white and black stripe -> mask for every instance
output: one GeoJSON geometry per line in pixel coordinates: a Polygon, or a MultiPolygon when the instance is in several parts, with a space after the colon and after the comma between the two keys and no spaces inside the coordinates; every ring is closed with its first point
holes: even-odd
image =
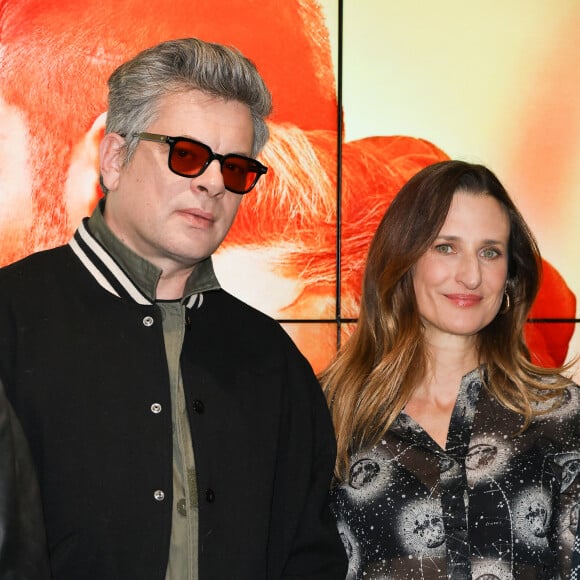
{"type": "MultiPolygon", "coordinates": [[[[154,302],[146,296],[133,282],[128,275],[114,258],[106,249],[90,232],[86,226],[86,218],[81,224],[68,244],[72,250],[102,288],[117,297],[129,299],[141,305],[150,305],[154,302]]],[[[203,302],[203,293],[198,293],[189,297],[184,305],[188,308],[200,307],[203,302]]]]}

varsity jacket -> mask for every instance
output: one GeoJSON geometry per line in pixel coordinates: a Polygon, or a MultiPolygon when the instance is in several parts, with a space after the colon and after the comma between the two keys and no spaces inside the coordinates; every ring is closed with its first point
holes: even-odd
{"type": "MultiPolygon", "coordinates": [[[[29,441],[41,488],[53,580],[164,580],[167,562],[172,510],[172,433],[169,384],[159,307],[145,298],[83,225],[68,245],[31,256],[0,271],[0,376],[29,441]]],[[[335,456],[334,436],[324,398],[310,366],[277,323],[220,289],[197,295],[188,302],[186,334],[180,361],[196,463],[199,510],[199,572],[201,580],[292,578],[326,580],[344,578],[346,571],[345,553],[326,503],[335,456]]]]}

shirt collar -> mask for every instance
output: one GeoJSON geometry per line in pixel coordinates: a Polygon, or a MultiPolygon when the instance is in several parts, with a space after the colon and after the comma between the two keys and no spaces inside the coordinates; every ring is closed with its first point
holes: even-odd
{"type": "MultiPolygon", "coordinates": [[[[93,249],[102,250],[112,259],[110,265],[101,257],[110,272],[114,273],[116,278],[120,278],[113,266],[113,262],[147,300],[150,304],[155,302],[156,290],[161,274],[161,270],[137,254],[118,239],[105,222],[103,213],[105,202],[105,197],[99,203],[91,216],[75,234],[75,237],[79,242],[84,233],[85,242],[97,242],[100,248],[96,248],[92,243],[93,249]]],[[[194,295],[199,295],[203,292],[220,289],[220,285],[215,275],[211,256],[196,265],[186,282],[184,294],[181,301],[188,305],[194,295]]],[[[75,249],[76,243],[73,249],[78,254],[75,249]]]]}
{"type": "MultiPolygon", "coordinates": [[[[453,449],[457,449],[459,445],[457,441],[452,441],[454,434],[453,424],[461,421],[469,427],[462,431],[470,434],[479,397],[487,378],[487,370],[486,365],[482,364],[464,375],[461,379],[459,391],[450,422],[450,429],[448,435],[448,441],[453,449]]],[[[389,431],[395,434],[400,438],[409,442],[429,448],[438,453],[440,449],[418,424],[403,410],[390,426],[389,431]]]]}

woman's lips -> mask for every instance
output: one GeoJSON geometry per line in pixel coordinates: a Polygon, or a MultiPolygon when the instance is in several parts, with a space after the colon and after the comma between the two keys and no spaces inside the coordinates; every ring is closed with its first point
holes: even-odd
{"type": "Polygon", "coordinates": [[[446,298],[453,302],[456,306],[463,307],[469,307],[474,306],[480,303],[482,299],[482,296],[473,294],[445,294],[446,298]]]}

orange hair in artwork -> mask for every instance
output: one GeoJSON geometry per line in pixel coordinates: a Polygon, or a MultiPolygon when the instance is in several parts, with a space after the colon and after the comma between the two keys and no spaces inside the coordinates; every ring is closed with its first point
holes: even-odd
{"type": "MultiPolygon", "coordinates": [[[[336,195],[336,133],[325,131],[304,132],[294,127],[273,128],[271,141],[263,151],[263,159],[272,168],[265,181],[258,186],[256,203],[241,206],[240,212],[227,239],[227,245],[277,246],[279,250],[277,268],[282,276],[301,278],[305,289],[295,302],[304,302],[303,316],[307,318],[312,296],[332,302],[336,291],[337,210],[336,195]]],[[[356,318],[359,309],[361,285],[368,246],[383,215],[394,196],[406,181],[425,166],[449,158],[442,150],[425,140],[401,136],[376,136],[342,144],[341,222],[340,231],[342,318],[356,318]]],[[[575,323],[528,323],[525,330],[526,338],[534,363],[545,367],[558,367],[564,363],[575,323]]],[[[542,284],[529,316],[534,319],[557,318],[574,318],[577,300],[557,270],[543,259],[542,284]]]]}
{"type": "MultiPolygon", "coordinates": [[[[66,243],[78,224],[72,221],[64,192],[74,152],[89,134],[88,146],[95,150],[100,132],[90,132],[106,109],[107,78],[116,67],[142,49],[167,39],[191,36],[235,46],[255,61],[274,97],[274,111],[269,123],[273,137],[261,156],[271,171],[242,206],[224,246],[276,247],[274,266],[283,277],[300,277],[304,292],[294,301],[294,317],[304,303],[304,311],[316,301],[329,303],[335,301],[337,230],[340,234],[342,317],[356,318],[367,247],[383,213],[402,184],[425,165],[447,158],[446,154],[430,142],[415,138],[379,136],[342,143],[340,195],[341,203],[340,230],[337,226],[337,174],[338,110],[329,39],[320,5],[314,0],[286,0],[282,2],[258,0],[228,0],[226,11],[212,0],[174,1],[169,11],[164,0],[83,0],[0,0],[0,99],[10,107],[18,108],[26,122],[32,189],[32,215],[16,237],[4,238],[0,230],[0,259],[4,265],[37,250],[66,243]]],[[[573,325],[529,325],[528,340],[535,357],[544,365],[560,365],[565,357],[573,325]]],[[[546,264],[541,292],[531,314],[536,317],[549,317],[554,303],[558,305],[558,316],[574,316],[575,298],[555,269],[546,264]]],[[[85,210],[90,211],[99,197],[96,178],[93,191],[85,210]]]]}
{"type": "Polygon", "coordinates": [[[168,39],[194,36],[237,47],[255,61],[276,100],[271,122],[288,122],[306,129],[335,129],[337,122],[337,105],[328,35],[318,3],[313,0],[286,0],[282,2],[265,2],[261,0],[228,0],[226,11],[211,0],[184,1],[174,0],[169,11],[164,0],[125,0],[121,2],[110,0],[55,0],[0,0],[0,95],[8,106],[16,106],[25,113],[29,131],[30,161],[33,180],[33,223],[22,234],[22,239],[11,247],[0,244],[2,263],[8,263],[33,251],[68,241],[77,224],[68,223],[68,214],[62,194],[73,149],[106,109],[107,79],[117,66],[144,48],[168,39]]]}

